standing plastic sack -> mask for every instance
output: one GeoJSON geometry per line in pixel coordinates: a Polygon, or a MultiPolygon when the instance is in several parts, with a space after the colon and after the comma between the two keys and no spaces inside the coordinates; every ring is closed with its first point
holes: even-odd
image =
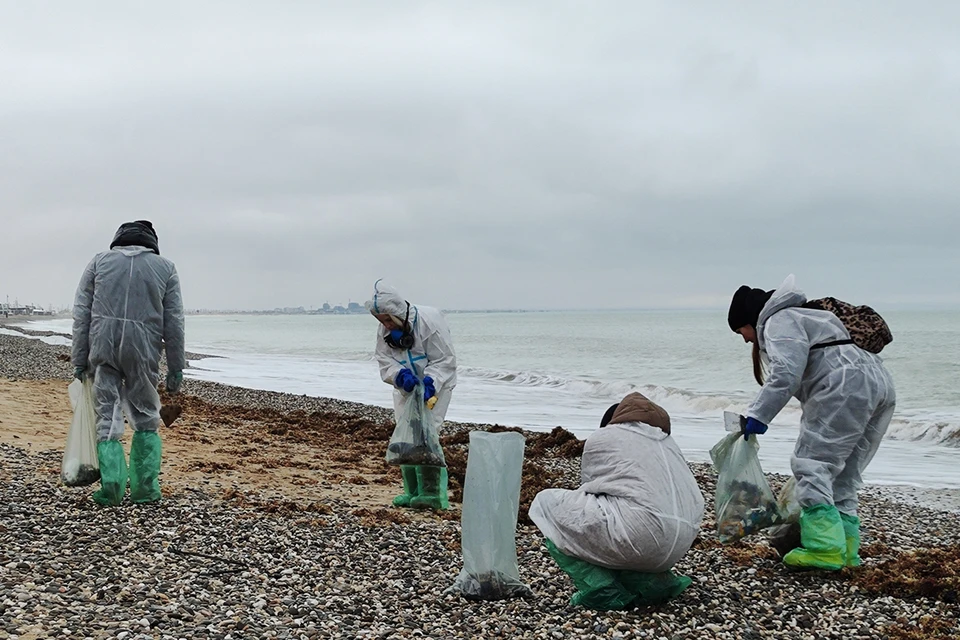
{"type": "Polygon", "coordinates": [[[70,401],[74,411],[72,422],[69,430],[61,468],[61,480],[67,486],[85,486],[95,483],[100,479],[99,464],[97,454],[96,423],[93,392],[93,379],[88,375],[84,381],[74,380],[68,387],[70,401]]]}
{"type": "Polygon", "coordinates": [[[718,475],[715,500],[716,520],[719,538],[722,543],[730,543],[761,530],[781,523],[781,518],[774,495],[762,470],[758,456],[759,447],[756,436],[748,440],[743,437],[741,416],[730,412],[724,412],[725,428],[731,432],[711,449],[710,455],[718,475]]]}
{"type": "Polygon", "coordinates": [[[423,383],[418,383],[414,390],[409,394],[397,416],[397,422],[389,444],[386,456],[386,463],[393,465],[406,465],[447,467],[439,440],[439,433],[432,411],[426,408],[423,398],[423,383]]]}
{"type": "Polygon", "coordinates": [[[462,535],[463,569],[448,592],[458,592],[469,600],[497,600],[512,597],[533,595],[529,587],[520,581],[516,545],[516,529],[518,513],[525,440],[521,434],[515,432],[493,433],[473,430],[470,434],[468,461],[463,494],[462,535]]]}

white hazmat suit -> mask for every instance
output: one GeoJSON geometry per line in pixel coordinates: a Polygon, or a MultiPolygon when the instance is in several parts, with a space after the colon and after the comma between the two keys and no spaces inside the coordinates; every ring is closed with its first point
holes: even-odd
{"type": "MultiPolygon", "coordinates": [[[[377,281],[374,286],[374,296],[366,304],[367,310],[376,315],[389,314],[395,324],[404,327],[403,333],[413,341],[407,349],[391,345],[387,339],[391,332],[381,323],[378,327],[375,353],[382,381],[393,386],[393,403],[397,419],[404,414],[405,405],[414,401],[414,393],[422,393],[420,385],[411,393],[405,392],[397,386],[397,375],[404,369],[408,369],[422,384],[428,376],[432,379],[437,401],[430,412],[434,423],[439,429],[445,419],[457,380],[457,362],[450,331],[442,312],[431,307],[410,304],[394,288],[377,281]]],[[[394,506],[420,508],[443,509],[448,508],[447,487],[447,473],[445,468],[421,465],[400,465],[405,492],[394,499],[394,506]]]]}
{"type": "Polygon", "coordinates": [[[449,406],[453,390],[457,383],[457,362],[450,331],[442,313],[435,308],[410,304],[408,317],[408,303],[395,289],[378,281],[375,285],[373,299],[367,303],[368,310],[376,314],[388,314],[402,321],[406,318],[415,341],[411,349],[398,349],[390,346],[386,340],[389,331],[381,324],[378,328],[375,355],[378,363],[382,380],[394,387],[393,397],[395,410],[399,415],[404,403],[411,397],[394,386],[397,375],[402,368],[410,369],[421,382],[427,375],[433,379],[438,400],[432,411],[437,425],[442,424],[449,406]]]}
{"type": "Polygon", "coordinates": [[[159,432],[160,400],[157,389],[161,351],[166,350],[168,370],[167,387],[172,393],[177,391],[185,364],[183,311],[179,278],[174,263],[160,256],[156,233],[149,221],[141,220],[120,225],[108,252],[97,254],[84,271],[75,298],[72,359],[76,376],[93,376],[98,438],[97,449],[101,488],[91,496],[96,503],[116,506],[122,501],[129,480],[131,500],[137,504],[161,500],[160,480],[162,444],[159,432]],[[120,439],[124,433],[123,411],[133,427],[129,469],[120,439]]]}
{"type": "Polygon", "coordinates": [[[807,298],[795,286],[792,275],[773,294],[761,311],[757,324],[757,340],[769,368],[765,383],[746,415],[768,425],[793,396],[802,404],[801,428],[791,463],[797,481],[796,494],[801,507],[833,503],[841,513],[856,517],[858,503],[857,492],[862,484],[862,472],[873,457],[891,421],[895,406],[894,384],[880,357],[850,344],[813,348],[817,345],[849,339],[849,334],[838,318],[831,312],[801,308],[807,298]]]}
{"type": "Polygon", "coordinates": [[[671,569],[689,549],[698,534],[703,513],[704,501],[696,481],[674,440],[659,428],[638,422],[607,425],[592,433],[585,441],[581,465],[582,486],[575,490],[547,489],[536,495],[528,514],[540,530],[563,553],[606,568],[631,570],[646,573],[659,573],[671,569]]]}
{"type": "Polygon", "coordinates": [[[161,352],[165,348],[168,369],[181,372],[185,366],[184,341],[184,320],[179,277],[173,262],[142,246],[127,246],[100,253],[86,267],[77,290],[74,309],[72,361],[75,366],[84,368],[94,375],[98,440],[119,439],[123,432],[123,420],[115,421],[115,415],[122,399],[129,411],[128,417],[135,431],[157,431],[160,421],[160,400],[157,390],[161,352]]]}

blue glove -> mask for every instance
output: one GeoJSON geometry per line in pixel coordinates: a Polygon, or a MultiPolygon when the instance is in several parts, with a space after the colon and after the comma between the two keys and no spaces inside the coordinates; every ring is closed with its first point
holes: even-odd
{"type": "Polygon", "coordinates": [[[74,370],[73,376],[78,380],[83,381],[84,377],[85,367],[80,366],[76,366],[74,370]]]}
{"type": "Polygon", "coordinates": [[[408,368],[402,368],[395,377],[395,386],[399,389],[401,389],[407,393],[412,392],[418,383],[418,380],[414,373],[408,368]]]}
{"type": "Polygon", "coordinates": [[[427,376],[423,379],[424,391],[424,401],[428,400],[436,395],[436,391],[432,377],[427,376]]]}
{"type": "Polygon", "coordinates": [[[763,434],[769,429],[767,425],[752,417],[747,419],[744,428],[744,439],[748,440],[750,434],[759,435],[763,434]]]}
{"type": "Polygon", "coordinates": [[[183,379],[183,374],[179,371],[174,372],[169,372],[166,377],[166,389],[168,393],[175,394],[179,392],[183,379]]]}

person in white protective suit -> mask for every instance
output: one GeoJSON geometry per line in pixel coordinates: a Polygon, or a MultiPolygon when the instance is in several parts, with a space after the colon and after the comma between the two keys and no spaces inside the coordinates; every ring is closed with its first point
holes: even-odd
{"type": "Polygon", "coordinates": [[[581,463],[581,487],[575,490],[549,489],[537,493],[528,514],[546,538],[545,545],[559,565],[571,576],[578,590],[571,604],[606,610],[661,603],[681,593],[691,582],[689,578],[675,575],[671,570],[691,547],[700,529],[704,506],[702,493],[676,442],[671,437],[670,419],[666,411],[639,393],[631,393],[607,411],[600,428],[585,440],[581,463]]]}
{"type": "Polygon", "coordinates": [[[159,383],[161,351],[165,349],[168,369],[166,388],[171,393],[178,393],[185,364],[184,337],[184,319],[179,278],[174,263],[159,254],[157,234],[148,220],[121,224],[108,251],[97,254],[85,268],[76,293],[74,311],[72,361],[77,379],[93,376],[97,430],[97,451],[102,486],[92,497],[99,504],[116,505],[121,502],[127,488],[128,468],[120,439],[124,430],[123,412],[134,430],[130,455],[129,477],[132,501],[140,503],[160,500],[159,476],[161,460],[159,383]]]}
{"type": "MultiPolygon", "coordinates": [[[[457,362],[450,331],[443,315],[439,310],[426,306],[410,304],[393,288],[377,280],[372,299],[364,305],[380,323],[377,333],[375,353],[383,382],[392,386],[395,415],[399,417],[405,404],[411,400],[415,389],[422,388],[426,405],[432,412],[435,425],[442,425],[457,382],[457,362]]],[[[425,465],[401,465],[404,492],[393,500],[393,505],[423,509],[444,509],[448,507],[447,486],[447,473],[445,468],[425,465]]]]}
{"type": "Polygon", "coordinates": [[[733,296],[727,324],[748,343],[754,343],[755,373],[762,388],[746,413],[745,437],[762,433],[793,396],[800,401],[802,409],[800,432],[790,464],[796,480],[796,496],[801,507],[800,528],[802,546],[784,555],[784,563],[790,567],[835,570],[860,564],[859,549],[858,489],[862,486],[862,473],[875,454],[892,418],[896,400],[893,380],[879,357],[854,345],[847,330],[834,313],[804,307],[806,296],[796,288],[792,274],[775,292],[742,286],[733,296]],[[767,372],[765,381],[761,362],[765,362],[767,372]]]}

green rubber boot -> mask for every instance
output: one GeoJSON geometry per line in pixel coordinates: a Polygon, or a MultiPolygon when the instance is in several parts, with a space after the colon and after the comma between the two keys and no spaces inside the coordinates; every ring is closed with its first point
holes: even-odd
{"type": "Polygon", "coordinates": [[[418,495],[409,502],[411,507],[417,509],[423,509],[444,510],[449,508],[449,504],[447,488],[448,484],[448,476],[446,467],[426,466],[417,466],[419,487],[418,495]]]}
{"type": "Polygon", "coordinates": [[[577,590],[571,598],[570,603],[575,606],[581,606],[598,611],[623,610],[631,607],[637,595],[627,590],[618,578],[617,571],[596,565],[565,554],[557,548],[551,540],[545,539],[544,544],[551,555],[561,569],[570,576],[577,590]]]}
{"type": "Polygon", "coordinates": [[[662,604],[678,596],[692,584],[691,578],[668,571],[659,573],[644,573],[627,570],[619,570],[618,576],[619,581],[630,594],[635,595],[630,606],[649,606],[662,604]]]}
{"type": "Polygon", "coordinates": [[[802,508],[800,520],[802,546],[788,553],[783,559],[784,564],[792,568],[801,569],[840,570],[846,565],[846,541],[840,515],[835,506],[826,503],[802,508]]]}
{"type": "Polygon", "coordinates": [[[846,543],[846,566],[851,567],[859,567],[862,562],[859,555],[860,541],[860,521],[858,517],[840,513],[841,522],[843,526],[846,543]]]}
{"type": "Polygon", "coordinates": [[[97,443],[97,453],[100,470],[100,476],[101,488],[93,494],[92,499],[98,504],[108,506],[115,506],[121,503],[127,487],[128,473],[125,455],[122,443],[117,440],[109,440],[97,443]]]}
{"type": "Polygon", "coordinates": [[[159,433],[154,431],[138,431],[133,434],[130,456],[130,488],[131,500],[135,503],[146,503],[159,501],[161,497],[159,478],[161,462],[161,439],[159,433]]]}
{"type": "Polygon", "coordinates": [[[404,493],[397,496],[393,499],[393,506],[400,507],[409,507],[412,499],[416,497],[418,492],[418,478],[417,467],[413,465],[401,465],[400,467],[402,476],[404,493]]]}

